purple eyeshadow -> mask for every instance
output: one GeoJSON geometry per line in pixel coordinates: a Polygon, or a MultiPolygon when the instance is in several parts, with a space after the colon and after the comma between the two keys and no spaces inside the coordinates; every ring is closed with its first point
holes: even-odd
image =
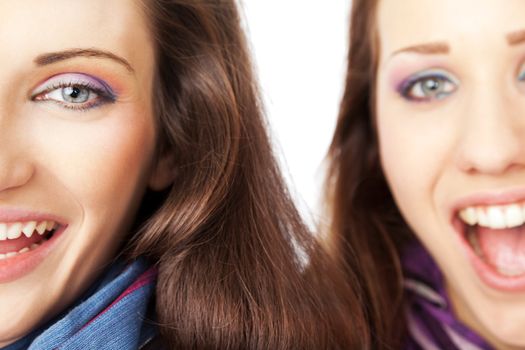
{"type": "Polygon", "coordinates": [[[98,93],[103,95],[109,99],[114,101],[117,97],[112,88],[106,83],[102,80],[92,76],[86,74],[80,73],[63,73],[55,76],[49,79],[38,88],[37,94],[47,91],[66,86],[71,86],[76,85],[92,89],[98,93]]]}
{"type": "Polygon", "coordinates": [[[444,73],[440,71],[432,70],[427,70],[413,75],[403,80],[396,86],[395,90],[403,97],[407,97],[409,90],[417,83],[423,80],[435,78],[439,80],[448,81],[455,83],[454,79],[450,78],[449,75],[444,73]]]}

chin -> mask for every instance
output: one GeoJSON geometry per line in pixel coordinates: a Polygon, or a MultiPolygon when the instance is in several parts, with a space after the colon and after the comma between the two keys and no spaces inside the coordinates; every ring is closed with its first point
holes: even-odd
{"type": "MultiPolygon", "coordinates": [[[[485,313],[478,316],[486,331],[488,340],[501,345],[505,345],[512,348],[525,348],[525,301],[516,302],[503,306],[501,303],[493,302],[493,307],[490,313],[485,313]]],[[[521,300],[525,300],[522,296],[521,300]]]]}

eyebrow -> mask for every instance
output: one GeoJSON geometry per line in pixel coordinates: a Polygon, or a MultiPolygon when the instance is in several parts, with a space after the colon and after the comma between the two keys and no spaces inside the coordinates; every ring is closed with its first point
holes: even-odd
{"type": "Polygon", "coordinates": [[[34,59],[34,63],[39,66],[43,66],[70,59],[78,57],[98,58],[109,59],[118,63],[124,66],[128,71],[133,73],[134,69],[128,61],[121,57],[111,52],[97,49],[89,48],[91,49],[70,49],[62,51],[42,54],[38,56],[34,59]]]}
{"type": "MultiPolygon", "coordinates": [[[[432,54],[448,54],[450,51],[450,46],[445,42],[434,42],[432,43],[428,43],[411,46],[404,48],[399,49],[393,52],[390,57],[391,57],[400,53],[405,53],[432,54]]],[[[525,41],[525,30],[520,30],[513,32],[509,33],[506,37],[508,44],[512,46],[524,43],[525,41]]]]}
{"type": "Polygon", "coordinates": [[[428,43],[417,45],[411,46],[394,51],[391,55],[391,57],[397,54],[406,52],[422,54],[447,54],[450,52],[450,48],[448,44],[444,42],[435,42],[433,43],[428,43]]]}

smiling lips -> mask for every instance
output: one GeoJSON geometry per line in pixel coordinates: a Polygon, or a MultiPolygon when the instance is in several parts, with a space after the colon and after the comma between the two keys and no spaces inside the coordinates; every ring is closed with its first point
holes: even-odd
{"type": "Polygon", "coordinates": [[[515,203],[513,204],[503,205],[468,207],[463,209],[459,212],[459,216],[466,226],[465,231],[465,237],[474,252],[480,260],[494,269],[500,276],[510,278],[525,277],[525,239],[523,234],[525,231],[525,203],[515,203]]]}
{"type": "Polygon", "coordinates": [[[51,220],[45,220],[41,221],[16,222],[4,223],[0,223],[0,260],[4,260],[35,249],[39,247],[41,243],[49,239],[52,235],[57,226],[56,222],[51,220]]]}

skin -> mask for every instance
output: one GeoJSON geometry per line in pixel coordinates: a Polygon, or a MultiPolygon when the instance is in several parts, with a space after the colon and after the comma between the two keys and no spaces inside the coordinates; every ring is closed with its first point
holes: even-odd
{"type": "Polygon", "coordinates": [[[148,185],[158,188],[163,187],[167,178],[154,161],[156,134],[151,102],[154,65],[154,52],[143,14],[137,3],[126,0],[94,0],[74,2],[63,0],[0,1],[0,139],[0,209],[15,208],[57,215],[65,220],[68,226],[56,247],[36,269],[19,279],[0,284],[0,347],[12,343],[71,304],[92,282],[115,255],[141,198],[148,185]],[[117,96],[115,101],[84,110],[67,109],[59,99],[61,90],[35,99],[33,95],[53,77],[69,73],[81,73],[99,79],[111,87],[117,96]],[[128,61],[130,67],[107,57],[75,57],[40,66],[33,61],[45,53],[74,49],[89,49],[93,48],[110,52],[128,61]]]}
{"type": "Polygon", "coordinates": [[[444,0],[439,2],[428,0],[381,0],[378,10],[378,25],[380,52],[377,82],[377,118],[382,166],[397,203],[406,220],[436,260],[444,274],[453,307],[459,318],[499,349],[525,349],[525,292],[510,293],[492,289],[480,280],[459,243],[458,235],[450,224],[450,206],[460,198],[481,192],[497,193],[504,190],[521,189],[525,186],[525,84],[518,76],[524,71],[525,43],[509,44],[508,33],[525,30],[525,2],[520,0],[461,0],[444,0]],[[441,98],[418,102],[408,99],[396,90],[397,83],[407,77],[432,68],[437,68],[456,81],[450,92],[441,98]],[[399,51],[416,45],[440,42],[424,52],[399,51]],[[443,43],[449,47],[448,52],[436,52],[443,43]]]}

